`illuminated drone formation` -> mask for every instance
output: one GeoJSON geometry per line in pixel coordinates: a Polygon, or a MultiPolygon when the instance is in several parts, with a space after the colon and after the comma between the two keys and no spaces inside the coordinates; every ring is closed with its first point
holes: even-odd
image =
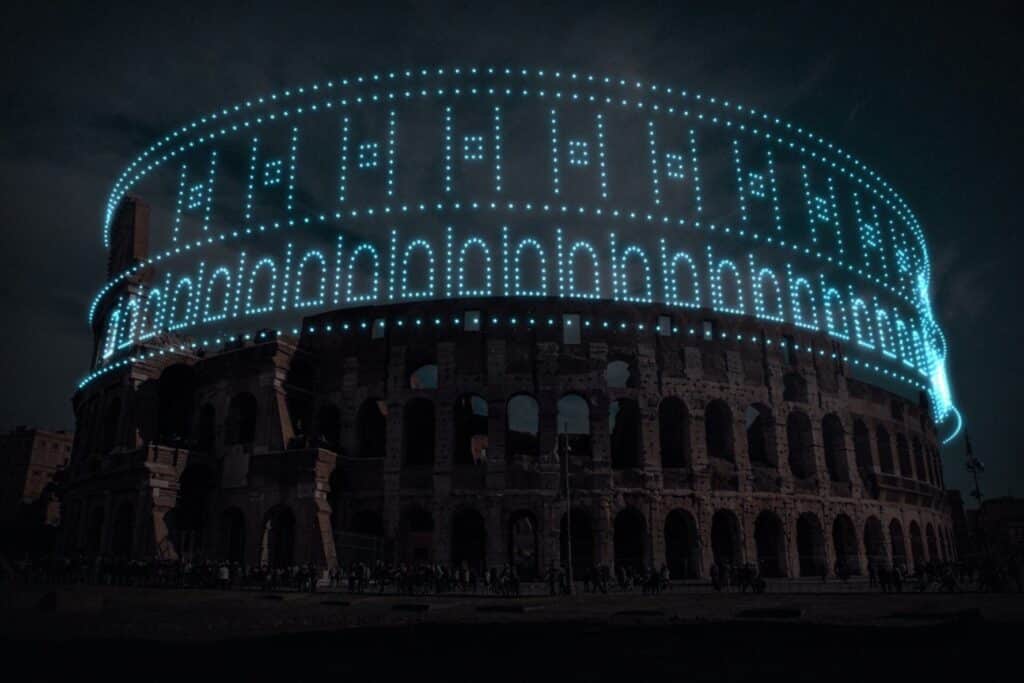
{"type": "MultiPolygon", "coordinates": [[[[818,330],[845,342],[848,363],[929,394],[935,422],[948,424],[949,439],[960,429],[946,374],[946,345],[929,303],[930,265],[922,228],[904,200],[881,177],[847,152],[800,127],[742,105],[673,88],[589,74],[505,68],[410,70],[329,81],[278,92],[210,113],[156,141],[124,169],[110,193],[104,216],[104,239],[109,242],[114,216],[123,197],[137,193],[153,205],[155,254],[110,279],[93,300],[89,320],[105,330],[96,365],[82,386],[103,373],[149,355],[183,352],[257,329],[291,331],[300,315],[352,305],[463,297],[547,297],[612,300],[714,310],[818,330]],[[119,285],[146,269],[156,273],[149,285],[126,294],[119,285]]],[[[320,333],[360,333],[356,330],[305,330],[320,333]]]]}

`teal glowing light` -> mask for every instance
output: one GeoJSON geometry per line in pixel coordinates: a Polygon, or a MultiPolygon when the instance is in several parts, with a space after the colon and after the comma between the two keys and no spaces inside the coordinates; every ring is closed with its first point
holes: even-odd
{"type": "Polygon", "coordinates": [[[742,105],[670,87],[584,73],[492,67],[422,69],[340,78],[265,95],[214,111],[161,137],[126,166],[113,185],[104,214],[104,239],[109,242],[119,202],[131,191],[154,206],[154,255],[111,278],[93,300],[89,316],[105,331],[97,372],[114,367],[167,332],[194,335],[231,326],[279,323],[273,316],[311,314],[328,308],[424,299],[490,296],[601,299],[715,310],[824,332],[847,343],[851,364],[928,390],[936,422],[958,419],[949,383],[946,344],[928,301],[929,260],[922,227],[906,202],[884,179],[848,152],[795,124],[742,105]],[[125,292],[125,282],[154,271],[153,283],[125,292]]]}

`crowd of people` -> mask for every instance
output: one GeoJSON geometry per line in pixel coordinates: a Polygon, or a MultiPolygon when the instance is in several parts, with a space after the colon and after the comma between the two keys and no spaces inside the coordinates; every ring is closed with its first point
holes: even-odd
{"type": "MultiPolygon", "coordinates": [[[[330,571],[309,563],[275,567],[214,560],[130,560],[101,555],[90,557],[82,554],[54,560],[22,560],[9,569],[15,579],[32,583],[79,583],[116,586],[297,591],[333,590],[354,593],[393,593],[413,595],[460,593],[517,597],[525,591],[534,594],[567,595],[582,588],[582,594],[640,591],[651,596],[684,584],[671,578],[670,568],[624,564],[577,567],[572,578],[575,590],[570,590],[570,577],[566,567],[551,562],[544,572],[524,574],[513,565],[476,569],[464,563],[454,567],[439,563],[368,563],[355,560],[330,571]]],[[[852,590],[879,590],[885,593],[947,591],[1024,592],[1024,578],[1015,557],[1003,564],[988,560],[977,562],[929,562],[909,571],[905,565],[868,562],[866,576],[857,579],[839,562],[831,575],[852,590]]],[[[712,564],[708,571],[712,590],[763,593],[769,586],[756,564],[712,564]]],[[[689,588],[698,588],[707,582],[690,580],[684,583],[689,588]]],[[[828,573],[821,571],[822,581],[828,581],[828,573]]],[[[789,583],[777,587],[788,590],[789,583]]]]}

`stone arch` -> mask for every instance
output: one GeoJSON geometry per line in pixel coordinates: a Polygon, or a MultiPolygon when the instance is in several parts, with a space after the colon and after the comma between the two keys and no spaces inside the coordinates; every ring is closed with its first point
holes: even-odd
{"type": "Polygon", "coordinates": [[[258,415],[258,403],[256,397],[248,392],[240,392],[231,399],[229,405],[226,434],[226,441],[228,445],[242,444],[249,445],[255,441],[258,415]]]}
{"type": "Polygon", "coordinates": [[[111,553],[113,557],[121,559],[128,559],[132,558],[135,522],[135,507],[129,500],[120,504],[114,517],[111,544],[111,553]]]}
{"type": "Polygon", "coordinates": [[[586,399],[578,394],[566,394],[559,399],[557,406],[557,434],[565,440],[559,445],[564,445],[574,457],[592,457],[591,435],[590,408],[586,399]]]}
{"type": "Polygon", "coordinates": [[[916,520],[912,520],[909,525],[912,560],[915,571],[925,564],[925,551],[923,539],[920,526],[916,520]]]}
{"type": "Polygon", "coordinates": [[[198,434],[198,446],[200,450],[208,454],[213,454],[216,444],[216,408],[210,403],[205,403],[200,409],[199,413],[198,434]]]}
{"type": "Polygon", "coordinates": [[[488,446],[488,404],[484,398],[475,394],[463,394],[457,398],[453,406],[454,456],[454,463],[458,465],[470,465],[486,462],[488,446]]]}
{"type": "Polygon", "coordinates": [[[807,511],[797,518],[797,546],[800,577],[819,577],[827,573],[826,551],[824,535],[820,521],[816,515],[807,511]]]}
{"type": "Polygon", "coordinates": [[[783,525],[778,515],[771,511],[765,510],[759,514],[755,522],[754,536],[757,553],[758,567],[762,576],[770,578],[779,578],[787,576],[786,557],[786,539],[783,525]]]}
{"type": "Polygon", "coordinates": [[[685,403],[677,397],[666,397],[659,405],[659,446],[662,467],[685,467],[691,465],[689,422],[689,414],[685,403]]]}
{"type": "Polygon", "coordinates": [[[926,467],[923,452],[921,441],[915,436],[912,441],[912,448],[915,471],[915,478],[921,481],[930,481],[930,476],[926,467]]]}
{"type": "Polygon", "coordinates": [[[506,405],[506,436],[505,445],[507,461],[513,462],[522,457],[533,459],[539,456],[539,405],[537,399],[529,394],[522,393],[511,396],[506,405]]]}
{"type": "Polygon", "coordinates": [[[518,510],[510,516],[508,524],[508,551],[509,563],[516,569],[519,576],[522,580],[535,580],[540,576],[539,557],[539,529],[536,516],[530,510],[518,510]]]}
{"type": "Polygon", "coordinates": [[[876,439],[879,461],[879,465],[882,472],[886,474],[894,474],[895,470],[890,436],[887,430],[883,427],[879,426],[876,431],[876,439]]]}
{"type": "Polygon", "coordinates": [[[438,366],[433,363],[417,366],[413,371],[409,373],[409,387],[414,390],[429,390],[438,388],[438,366]]]}
{"type": "Polygon", "coordinates": [[[840,513],[835,518],[833,524],[833,545],[836,564],[837,574],[845,571],[853,575],[860,575],[859,547],[855,527],[848,514],[840,513]]]}
{"type": "Polygon", "coordinates": [[[193,413],[197,383],[196,373],[193,367],[178,363],[163,370],[158,381],[157,393],[158,397],[157,430],[157,439],[160,444],[179,446],[185,444],[189,438],[191,430],[191,420],[193,413]]]}
{"type": "Polygon", "coordinates": [[[807,403],[809,402],[807,383],[806,379],[797,371],[787,372],[783,377],[783,400],[792,402],[807,403]]]}
{"type": "Polygon", "coordinates": [[[629,362],[619,359],[609,360],[606,366],[605,373],[606,384],[608,388],[625,388],[632,387],[636,384],[633,371],[629,362]]]}
{"type": "Polygon", "coordinates": [[[743,542],[738,518],[733,511],[725,509],[718,509],[712,517],[711,540],[713,561],[721,570],[729,566],[739,565],[743,560],[743,542]]]}
{"type": "Polygon", "coordinates": [[[403,439],[405,464],[409,466],[430,466],[434,464],[435,458],[435,414],[433,402],[428,399],[420,397],[412,399],[406,403],[403,413],[403,439]]]}
{"type": "Polygon", "coordinates": [[[295,563],[295,540],[296,522],[294,514],[290,507],[282,504],[275,506],[268,511],[264,520],[261,553],[261,562],[271,567],[278,568],[289,567],[295,563]]]}
{"type": "Polygon", "coordinates": [[[876,569],[888,565],[888,554],[886,550],[884,534],[881,521],[877,517],[871,516],[866,519],[864,530],[864,544],[866,553],[868,560],[876,569]]]}
{"type": "Polygon", "coordinates": [[[387,405],[383,400],[371,397],[366,399],[361,403],[356,415],[356,453],[359,458],[384,458],[386,451],[387,423],[387,405]]]}
{"type": "Polygon", "coordinates": [[[341,427],[340,412],[337,406],[331,402],[325,402],[320,406],[317,417],[318,444],[323,447],[335,452],[339,452],[341,440],[341,427]]]}
{"type": "Polygon", "coordinates": [[[858,418],[854,420],[854,449],[856,466],[862,480],[866,480],[873,467],[870,439],[870,432],[863,420],[858,418]]]}
{"type": "Polygon", "coordinates": [[[666,516],[664,533],[666,562],[672,579],[697,578],[700,574],[700,547],[698,531],[695,519],[689,511],[678,508],[673,510],[666,516]]]}
{"type": "Polygon", "coordinates": [[[897,449],[900,471],[900,476],[906,478],[913,478],[913,473],[909,445],[906,437],[902,434],[896,434],[897,449]]]}
{"type": "Polygon", "coordinates": [[[616,567],[628,567],[637,571],[642,571],[647,563],[647,525],[643,514],[637,509],[631,506],[622,509],[616,516],[614,522],[614,555],[616,567]]]}
{"type": "Polygon", "coordinates": [[[413,505],[405,508],[402,512],[400,520],[399,536],[401,540],[401,558],[407,563],[423,563],[431,561],[433,550],[434,520],[430,512],[419,505],[413,505]]]}
{"type": "Polygon", "coordinates": [[[936,537],[934,528],[932,524],[928,523],[925,530],[926,539],[928,551],[928,557],[930,562],[938,562],[940,559],[936,537]]]}
{"type": "Polygon", "coordinates": [[[613,469],[622,469],[635,468],[641,466],[642,435],[640,409],[636,400],[629,398],[621,398],[611,402],[609,409],[609,426],[611,453],[611,462],[613,469]]]}
{"type": "Polygon", "coordinates": [[[180,558],[187,559],[202,557],[211,539],[207,537],[211,527],[210,510],[217,483],[217,478],[212,468],[202,464],[191,464],[186,467],[179,480],[179,490],[175,507],[169,514],[169,525],[173,532],[172,536],[180,558]]]}
{"type": "Polygon", "coordinates": [[[119,437],[119,426],[121,414],[121,402],[120,397],[114,397],[107,405],[104,413],[103,420],[101,449],[104,454],[108,453],[118,445],[119,437]]]}
{"type": "Polygon", "coordinates": [[[571,552],[573,572],[576,578],[583,576],[590,570],[596,561],[594,529],[590,514],[582,508],[573,507],[570,515],[562,515],[560,523],[560,554],[562,567],[569,568],[570,536],[571,530],[571,552]],[[571,528],[569,521],[568,517],[571,517],[571,528]]]}
{"type": "Polygon", "coordinates": [[[822,435],[826,464],[830,480],[837,483],[845,483],[850,481],[845,435],[845,431],[839,417],[833,413],[829,413],[822,418],[822,435]]]}
{"type": "Polygon", "coordinates": [[[705,409],[705,431],[707,454],[710,459],[718,459],[730,462],[735,462],[732,412],[727,403],[719,398],[710,402],[705,409]]]}
{"type": "Polygon", "coordinates": [[[93,508],[89,514],[87,525],[86,548],[90,554],[99,554],[103,549],[104,524],[105,520],[105,512],[102,506],[98,505],[93,508]]]}
{"type": "Polygon", "coordinates": [[[787,418],[787,431],[788,459],[789,467],[794,478],[802,480],[812,478],[816,472],[814,458],[813,439],[811,423],[809,417],[801,411],[792,411],[787,418]]]}
{"type": "Polygon", "coordinates": [[[747,407],[745,413],[747,448],[748,457],[752,465],[774,468],[778,466],[775,439],[775,422],[770,407],[760,403],[756,403],[747,407]]]}
{"type": "Polygon", "coordinates": [[[482,571],[486,564],[486,548],[487,548],[485,523],[482,515],[475,509],[467,507],[459,510],[452,517],[451,563],[453,567],[460,567],[464,565],[473,570],[482,571]]]}
{"type": "Polygon", "coordinates": [[[223,559],[233,562],[245,563],[246,529],[245,514],[237,507],[231,507],[221,513],[220,527],[221,541],[221,555],[223,559]]]}
{"type": "Polygon", "coordinates": [[[901,567],[905,569],[909,566],[909,560],[902,525],[898,519],[892,519],[889,525],[889,532],[892,551],[892,559],[893,567],[901,567]]]}

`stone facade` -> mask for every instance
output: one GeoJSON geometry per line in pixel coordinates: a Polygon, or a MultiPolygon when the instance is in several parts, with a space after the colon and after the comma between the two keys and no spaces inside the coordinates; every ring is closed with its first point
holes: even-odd
{"type": "Polygon", "coordinates": [[[909,565],[955,556],[935,430],[924,397],[915,402],[853,376],[836,341],[775,323],[651,305],[489,298],[338,310],[306,319],[299,338],[268,333],[218,349],[162,356],[105,374],[75,395],[76,430],[64,549],[138,556],[231,558],[248,562],[309,562],[333,568],[339,560],[431,561],[494,566],[515,562],[528,577],[566,559],[569,528],[576,568],[598,563],[668,565],[675,576],[707,576],[713,563],[759,562],[765,574],[790,577],[866,569],[869,561],[909,565]],[[565,520],[564,465],[568,470],[571,523],[565,520]]]}

